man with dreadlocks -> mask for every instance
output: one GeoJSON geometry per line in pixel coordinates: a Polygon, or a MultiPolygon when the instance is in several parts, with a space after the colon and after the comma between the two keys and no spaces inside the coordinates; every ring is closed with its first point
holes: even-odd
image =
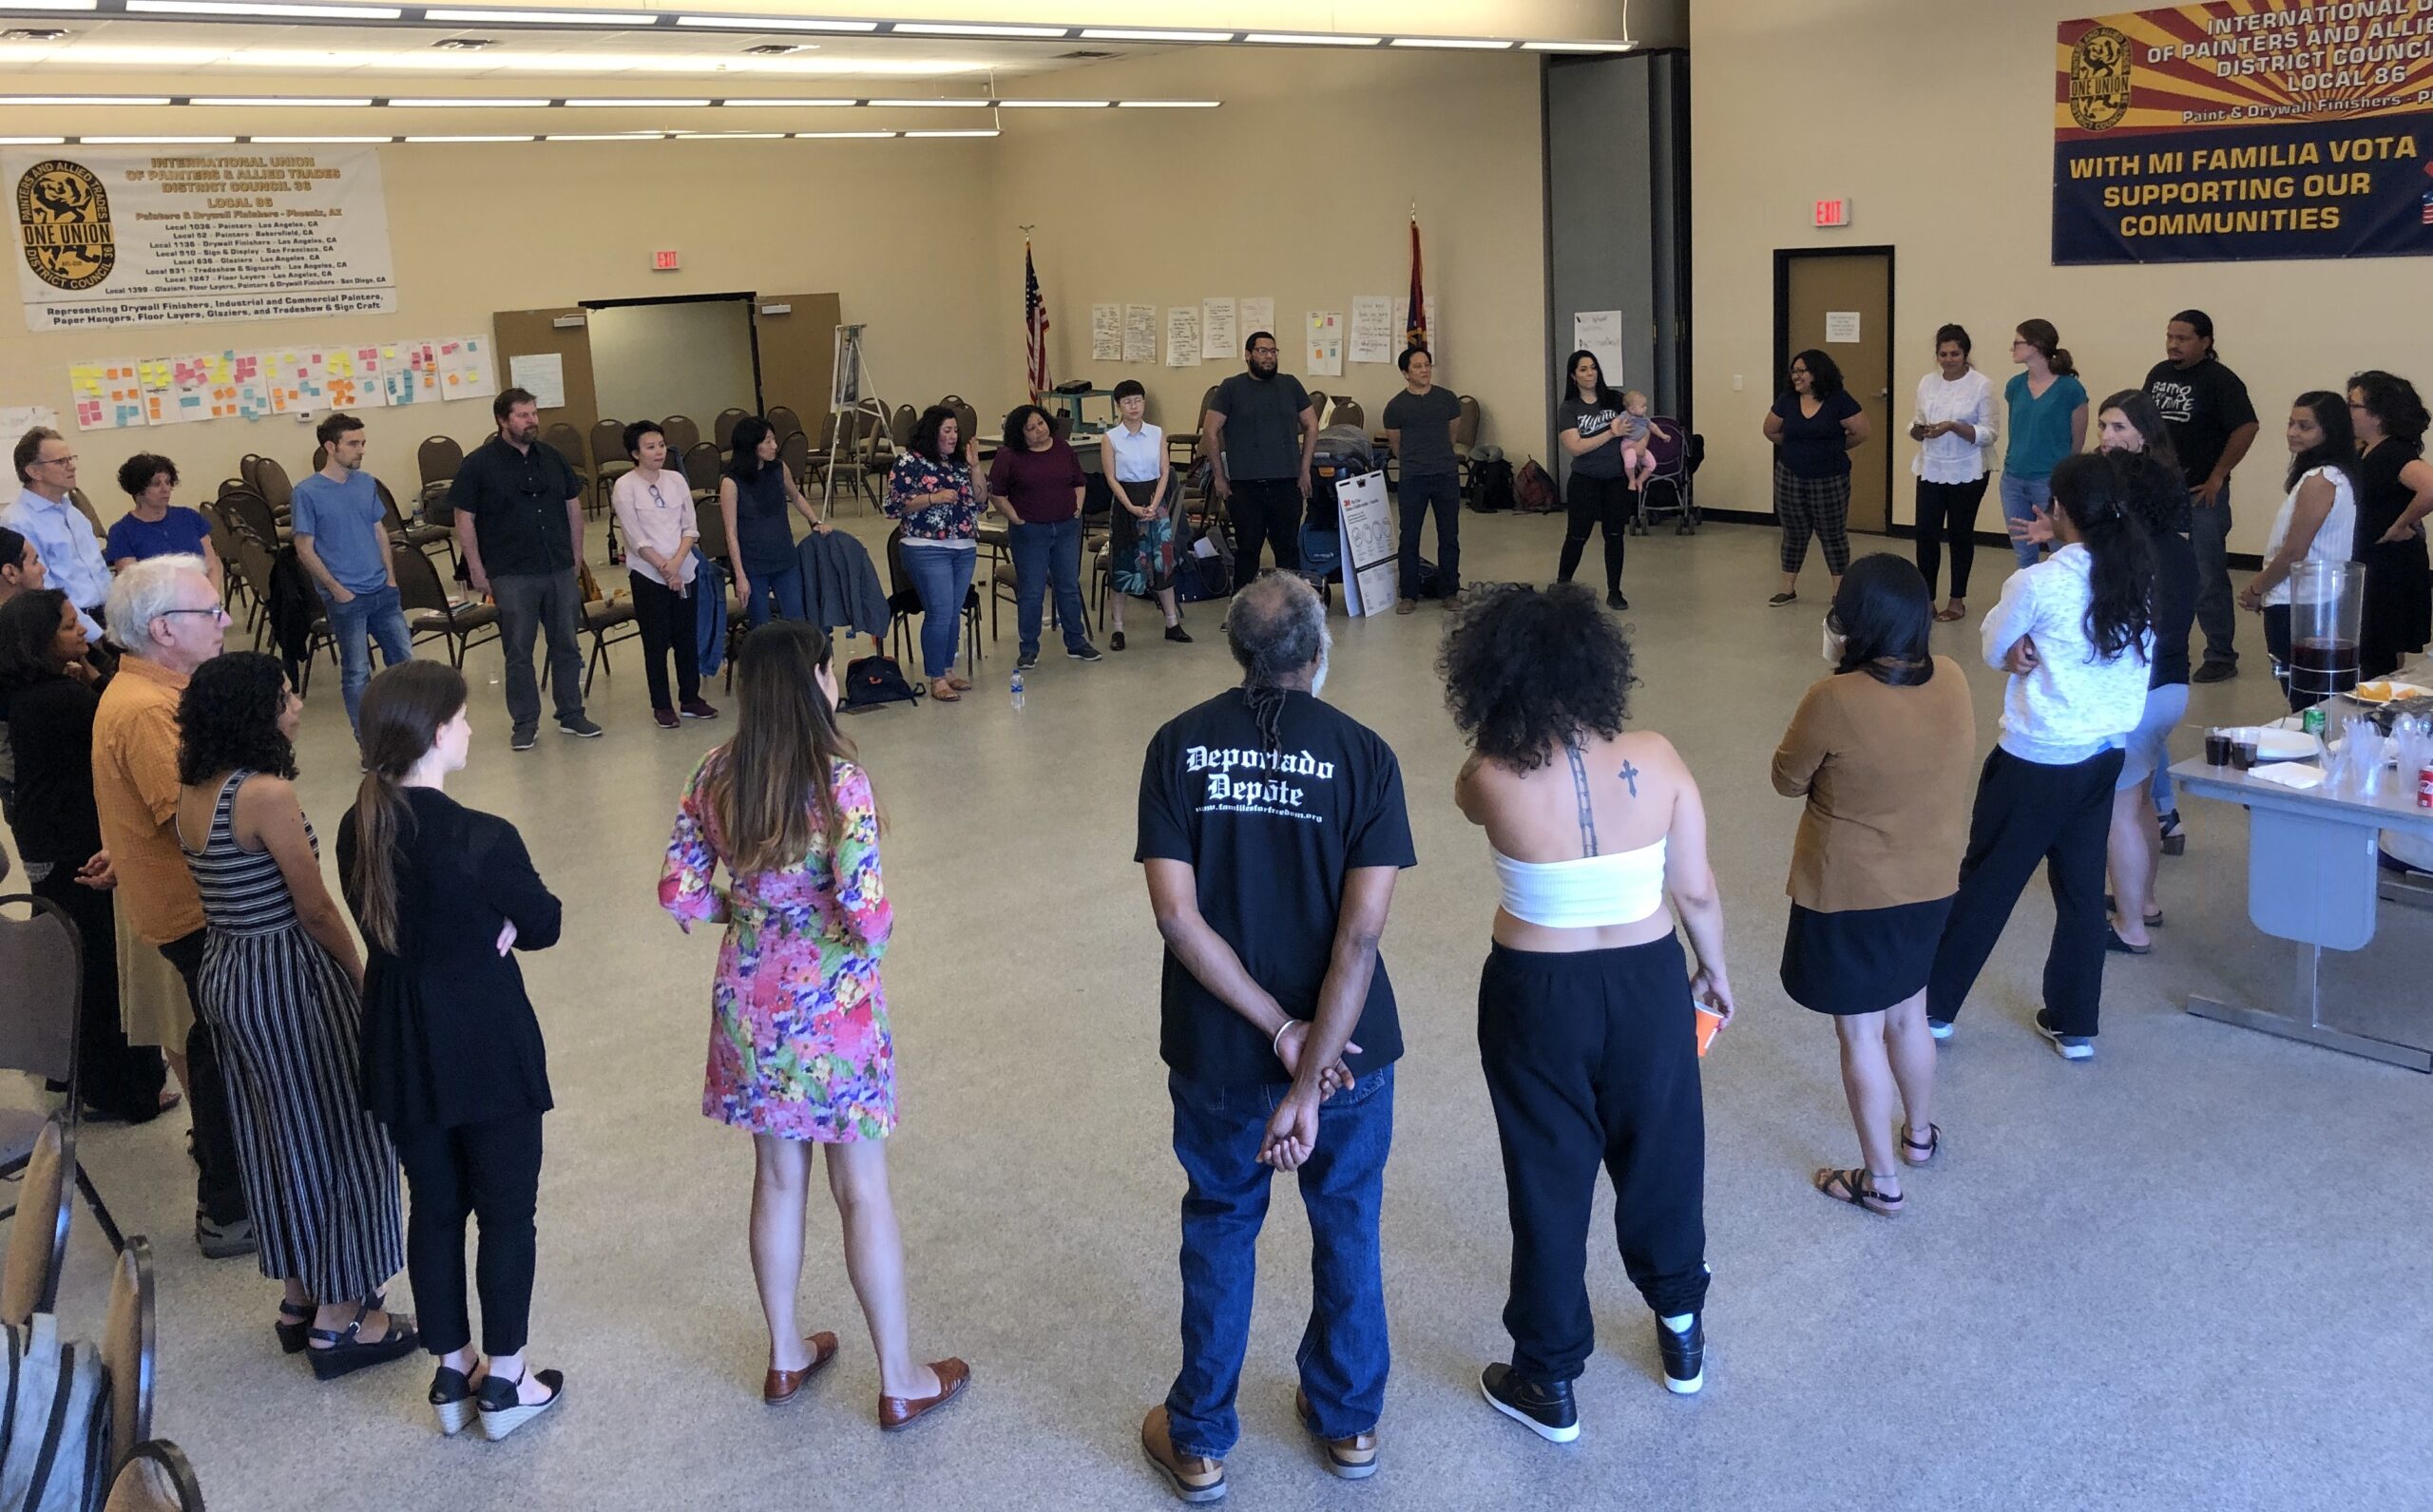
{"type": "Polygon", "coordinates": [[[1298,1355],[1297,1414],[1333,1474],[1354,1480],[1373,1474],[1389,1356],[1379,1237],[1383,1172],[1391,1139],[1393,1064],[1403,1051],[1393,995],[1378,948],[1399,870],[1415,864],[1398,761],[1382,737],[1320,701],[1329,647],[1323,602],[1297,577],[1280,572],[1259,578],[1234,596],[1224,627],[1243,683],[1175,718],[1149,743],[1140,791],[1138,850],[1165,951],[1159,1040],[1175,1111],[1173,1143],[1189,1183],[1182,1206],[1183,1365],[1166,1399],[1143,1421],[1142,1449],[1183,1501],[1211,1502],[1224,1494],[1223,1458],[1239,1435],[1235,1397],[1251,1328],[1255,1241],[1268,1205],[1271,1169],[1297,1173],[1312,1233],[1313,1305],[1298,1355]]]}

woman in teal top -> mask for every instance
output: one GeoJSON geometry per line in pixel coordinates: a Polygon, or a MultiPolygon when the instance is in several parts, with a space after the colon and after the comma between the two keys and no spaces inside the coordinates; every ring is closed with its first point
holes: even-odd
{"type": "MultiPolygon", "coordinates": [[[[2009,380],[2003,392],[2008,413],[2007,445],[1999,491],[2006,522],[2031,522],[2037,508],[2051,504],[2050,476],[2056,465],[2064,457],[2083,450],[2088,421],[2088,397],[2068,351],[2059,345],[2057,329],[2048,321],[2033,317],[2017,327],[2011,357],[2024,369],[2009,380]]],[[[2014,530],[2014,545],[2021,567],[2032,566],[2041,558],[2042,544],[2024,540],[2014,530]]]]}

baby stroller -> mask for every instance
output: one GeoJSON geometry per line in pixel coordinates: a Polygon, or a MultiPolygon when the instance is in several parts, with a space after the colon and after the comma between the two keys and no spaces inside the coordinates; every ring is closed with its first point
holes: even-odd
{"type": "Polygon", "coordinates": [[[1638,512],[1630,526],[1631,534],[1647,535],[1649,521],[1666,514],[1676,518],[1676,534],[1695,534],[1700,519],[1693,489],[1693,476],[1703,457],[1703,437],[1688,433],[1677,420],[1667,417],[1651,417],[1647,449],[1657,466],[1642,488],[1638,512]],[[1670,501],[1658,504],[1659,497],[1670,501]]]}
{"type": "Polygon", "coordinates": [[[1312,464],[1312,491],[1299,540],[1300,574],[1331,601],[1330,584],[1342,581],[1337,482],[1374,471],[1375,462],[1371,439],[1359,425],[1330,426],[1319,432],[1312,464]]]}

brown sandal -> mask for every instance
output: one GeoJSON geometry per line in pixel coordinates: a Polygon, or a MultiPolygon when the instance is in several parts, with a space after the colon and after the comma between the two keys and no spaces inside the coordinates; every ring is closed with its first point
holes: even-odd
{"type": "Polygon", "coordinates": [[[1812,1180],[1817,1190],[1828,1196],[1882,1216],[1896,1217],[1905,1198],[1902,1195],[1886,1196],[1876,1192],[1873,1183],[1873,1174],[1862,1168],[1836,1169],[1825,1168],[1816,1172],[1812,1180]]]}
{"type": "Polygon", "coordinates": [[[1931,1162],[1940,1150],[1940,1124],[1930,1123],[1927,1141],[1917,1141],[1911,1139],[1912,1129],[1905,1121],[1899,1137],[1903,1148],[1901,1157],[1904,1162],[1913,1167],[1924,1167],[1931,1162]]]}
{"type": "Polygon", "coordinates": [[[961,696],[946,679],[937,679],[932,680],[929,686],[929,695],[932,700],[938,702],[948,702],[960,701],[961,696]]]}
{"type": "Polygon", "coordinates": [[[1966,612],[1964,604],[1955,604],[1934,613],[1933,620],[1938,622],[1952,622],[1964,619],[1966,612]]]}

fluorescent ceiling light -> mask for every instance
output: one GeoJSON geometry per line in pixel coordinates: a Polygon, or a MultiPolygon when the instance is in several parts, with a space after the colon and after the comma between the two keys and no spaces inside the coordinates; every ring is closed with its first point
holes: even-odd
{"type": "Polygon", "coordinates": [[[982,107],[991,104],[987,99],[955,97],[929,99],[872,99],[866,102],[870,106],[893,108],[965,107],[982,107]]]}
{"type": "MultiPolygon", "coordinates": [[[[906,83],[979,73],[985,66],[966,59],[929,57],[844,56],[816,53],[776,57],[621,50],[523,53],[508,49],[468,54],[421,47],[341,48],[287,47],[247,47],[104,43],[80,39],[70,53],[49,44],[19,48],[0,45],[0,56],[72,57],[79,67],[207,70],[223,79],[232,71],[313,72],[325,87],[330,76],[350,69],[415,74],[445,71],[451,76],[569,75],[682,78],[714,75],[730,85],[745,78],[795,85],[849,76],[884,77],[906,83]]],[[[0,10],[18,8],[0,0],[0,10]]]]}
{"type": "Polygon", "coordinates": [[[730,98],[718,102],[725,107],[806,108],[856,106],[861,102],[853,98],[807,98],[786,99],[756,98],[730,98]]]}
{"type": "Polygon", "coordinates": [[[899,133],[886,130],[867,131],[811,131],[791,133],[795,139],[801,140],[884,139],[894,138],[899,133]]]}
{"type": "Polygon", "coordinates": [[[1390,40],[1389,46],[1399,48],[1488,50],[1507,50],[1515,46],[1511,41],[1478,38],[1441,38],[1397,37],[1390,40]]]}
{"type": "Polygon", "coordinates": [[[715,132],[691,131],[679,131],[672,134],[678,140],[784,140],[789,134],[781,131],[754,132],[750,131],[715,132]]]}
{"type": "Polygon", "coordinates": [[[706,98],[568,98],[563,104],[569,107],[618,107],[626,106],[681,108],[709,106],[712,102],[706,98]]]}
{"type": "Polygon", "coordinates": [[[1211,108],[1218,106],[1222,102],[1212,100],[1121,100],[1115,103],[1118,107],[1134,108],[1211,108]]]}
{"type": "Polygon", "coordinates": [[[528,24],[543,26],[574,25],[599,25],[646,28],[656,25],[657,15],[647,12],[467,9],[428,9],[424,19],[438,22],[528,24]]]}
{"type": "Polygon", "coordinates": [[[13,137],[0,137],[0,145],[53,145],[64,144],[66,138],[61,136],[15,136],[13,137]]]}
{"type": "Polygon", "coordinates": [[[550,134],[542,139],[552,142],[628,142],[658,141],[670,134],[659,131],[639,131],[620,133],[550,134]]]}
{"type": "Polygon", "coordinates": [[[480,108],[524,108],[546,107],[552,104],[548,99],[464,96],[460,97],[411,98],[391,97],[387,103],[392,106],[420,108],[453,108],[458,107],[480,108]]]}
{"type": "Polygon", "coordinates": [[[372,21],[399,19],[403,11],[395,8],[265,3],[236,3],[232,0],[126,0],[125,10],[131,13],[272,18],[326,18],[372,21]]]}
{"type": "Polygon", "coordinates": [[[360,107],[372,105],[372,97],[246,96],[227,96],[223,97],[192,97],[188,103],[195,105],[257,107],[261,106],[360,107]]]}
{"type": "Polygon", "coordinates": [[[90,105],[103,106],[142,106],[169,105],[172,98],[164,96],[84,96],[0,95],[0,106],[14,105],[67,107],[90,105]]]}
{"type": "Polygon", "coordinates": [[[1636,47],[1635,41],[1529,41],[1522,44],[1523,49],[1555,52],[1571,52],[1593,53],[1630,51],[1636,47]]]}
{"type": "Polygon", "coordinates": [[[1084,39],[1094,40],[1184,43],[1231,41],[1235,33],[1228,31],[1194,29],[1148,29],[1084,28],[1079,35],[1084,39]]]}
{"type": "Polygon", "coordinates": [[[1001,99],[994,102],[997,106],[1008,108],[1100,108],[1111,106],[1115,102],[1103,100],[1051,99],[1001,99]]]}
{"type": "Polygon", "coordinates": [[[1258,44],[1355,47],[1376,47],[1385,40],[1380,36],[1324,33],[1253,32],[1245,34],[1244,41],[1258,44]]]}
{"type": "Polygon", "coordinates": [[[383,144],[393,142],[397,138],[388,135],[306,136],[257,136],[248,139],[251,143],[260,144],[383,144]]]}
{"type": "Polygon", "coordinates": [[[173,135],[169,136],[85,136],[78,139],[84,144],[124,145],[212,144],[233,144],[237,139],[232,135],[173,135]]]}
{"type": "Polygon", "coordinates": [[[875,31],[879,24],[875,21],[851,21],[802,19],[772,16],[738,17],[679,15],[676,26],[741,31],[804,31],[848,33],[866,33],[875,31]]]}
{"type": "MultiPolygon", "coordinates": [[[[92,11],[98,8],[98,0],[11,0],[7,9],[12,11],[23,10],[68,11],[92,11]]],[[[29,141],[57,142],[63,139],[28,139],[29,141]]]]}
{"type": "Polygon", "coordinates": [[[955,130],[910,130],[901,134],[909,138],[994,138],[1000,134],[994,129],[959,129],[955,130]]]}
{"type": "Polygon", "coordinates": [[[402,140],[411,144],[477,144],[499,143],[528,143],[537,139],[528,135],[438,135],[417,136],[409,135],[402,140]]]}
{"type": "Polygon", "coordinates": [[[963,23],[899,22],[892,24],[891,29],[895,34],[1054,39],[1067,37],[1070,28],[1055,27],[963,23]]]}

